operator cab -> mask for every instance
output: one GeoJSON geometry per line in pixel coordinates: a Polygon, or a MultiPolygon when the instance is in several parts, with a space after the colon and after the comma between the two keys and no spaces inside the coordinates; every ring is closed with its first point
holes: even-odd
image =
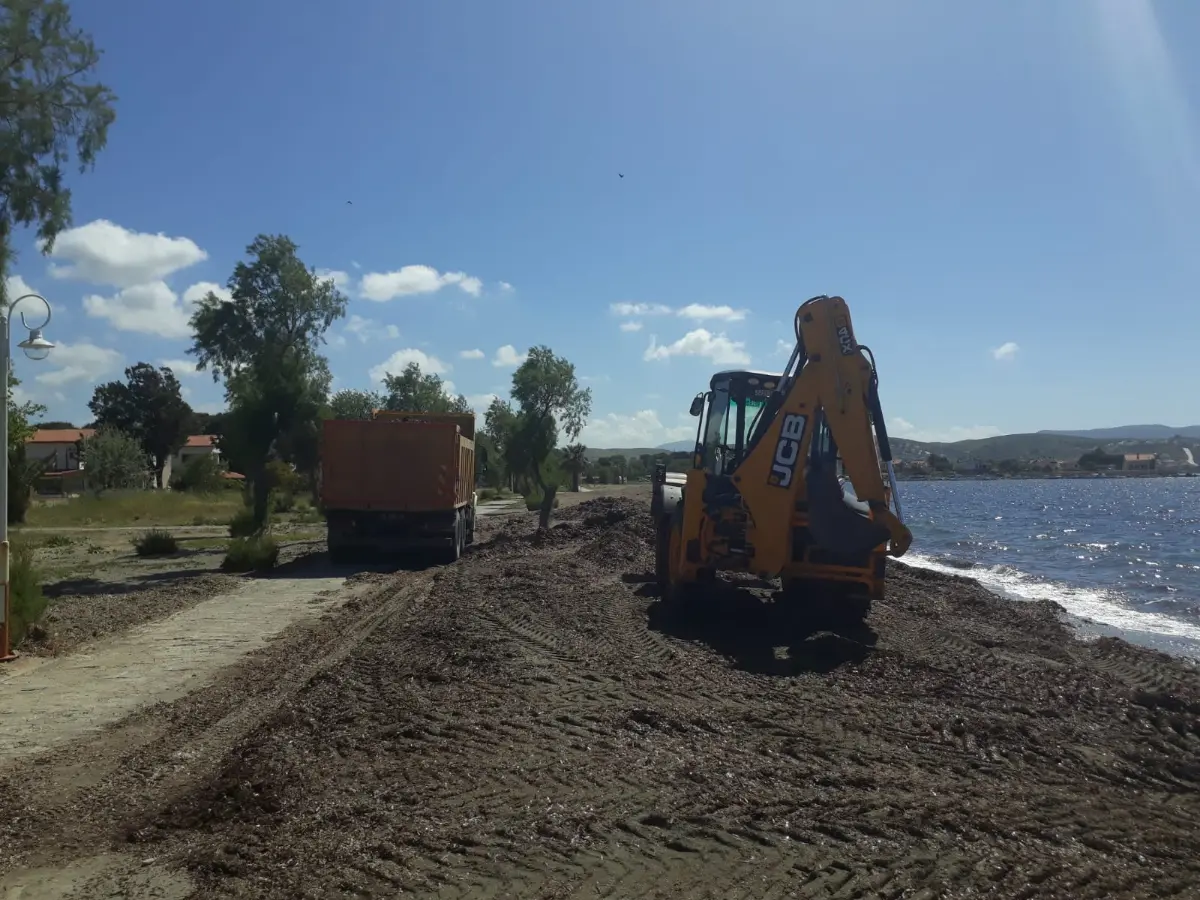
{"type": "MultiPolygon", "coordinates": [[[[696,466],[715,476],[730,476],[745,458],[753,435],[773,393],[782,379],[781,374],[741,370],[728,370],[714,374],[707,393],[697,394],[691,403],[690,414],[699,418],[696,452],[696,466]]],[[[814,437],[814,451],[829,453],[832,449],[839,477],[843,474],[840,456],[833,447],[827,427],[822,426],[814,437]]]]}
{"type": "Polygon", "coordinates": [[[699,466],[713,475],[731,475],[745,457],[750,438],[771,395],[783,376],[773,373],[731,370],[717,373],[711,378],[709,391],[695,396],[690,409],[691,414],[699,417],[696,452],[699,466]]]}

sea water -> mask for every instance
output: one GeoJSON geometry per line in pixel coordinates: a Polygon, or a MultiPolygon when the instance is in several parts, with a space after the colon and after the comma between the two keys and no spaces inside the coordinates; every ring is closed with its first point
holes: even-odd
{"type": "Polygon", "coordinates": [[[915,539],[904,563],[972,577],[996,592],[1016,600],[1048,599],[1058,603],[1087,634],[1116,634],[1176,655],[1200,658],[1200,477],[1192,478],[1111,478],[906,481],[899,483],[902,511],[915,539]]]}

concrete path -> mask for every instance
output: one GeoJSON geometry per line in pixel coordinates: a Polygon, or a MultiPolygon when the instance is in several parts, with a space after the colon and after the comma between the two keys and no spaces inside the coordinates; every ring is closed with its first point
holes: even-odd
{"type": "Polygon", "coordinates": [[[203,685],[219,669],[234,662],[298,620],[318,616],[338,601],[336,591],[346,579],[335,577],[249,579],[233,593],[217,596],[167,618],[106,639],[64,657],[20,659],[0,670],[0,769],[19,757],[34,754],[114,722],[150,703],[173,700],[203,685]]]}

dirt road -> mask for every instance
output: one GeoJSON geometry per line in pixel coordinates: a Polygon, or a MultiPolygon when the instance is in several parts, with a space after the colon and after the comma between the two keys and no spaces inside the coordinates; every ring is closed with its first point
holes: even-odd
{"type": "Polygon", "coordinates": [[[300,624],[188,696],[139,712],[102,733],[19,762],[0,778],[0,898],[463,897],[1149,898],[1194,896],[1200,880],[1200,678],[1184,664],[1109,639],[1083,644],[1072,638],[1051,606],[1001,601],[968,580],[897,567],[867,629],[845,634],[809,633],[801,618],[764,602],[768,591],[730,586],[700,613],[664,607],[650,587],[651,537],[644,499],[597,499],[560,511],[558,526],[545,541],[532,541],[529,516],[490,519],[482,528],[484,541],[454,566],[358,578],[355,597],[314,623],[300,624]]]}

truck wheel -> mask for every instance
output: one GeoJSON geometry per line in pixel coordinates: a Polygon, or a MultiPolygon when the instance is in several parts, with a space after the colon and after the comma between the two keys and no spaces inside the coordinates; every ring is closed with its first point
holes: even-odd
{"type": "Polygon", "coordinates": [[[462,553],[465,533],[466,529],[465,524],[465,519],[461,513],[456,513],[454,528],[454,533],[451,546],[447,553],[447,562],[450,563],[456,562],[461,557],[462,553]]]}
{"type": "Polygon", "coordinates": [[[336,565],[341,565],[350,562],[350,553],[347,547],[339,542],[334,541],[327,543],[330,562],[336,565]]]}

